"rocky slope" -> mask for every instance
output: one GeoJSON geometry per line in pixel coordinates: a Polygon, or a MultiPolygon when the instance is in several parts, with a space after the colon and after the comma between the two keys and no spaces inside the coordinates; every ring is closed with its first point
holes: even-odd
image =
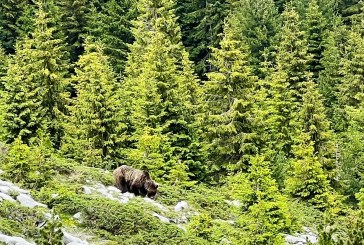
{"type": "MultiPolygon", "coordinates": [[[[186,225],[193,216],[199,215],[199,212],[189,205],[187,201],[181,200],[173,205],[167,206],[148,198],[138,198],[143,202],[153,205],[158,211],[151,211],[150,215],[164,223],[169,223],[177,226],[182,230],[186,231],[186,225]]],[[[52,217],[51,212],[46,205],[39,202],[34,199],[28,190],[20,188],[9,181],[1,180],[1,170],[0,173],[0,202],[5,201],[13,202],[30,209],[39,208],[43,211],[44,221],[37,225],[42,226],[52,217]]],[[[135,198],[134,194],[128,193],[122,194],[115,186],[108,186],[88,179],[81,189],[85,195],[96,196],[110,200],[118,201],[121,205],[128,203],[130,200],[135,198]]],[[[68,245],[72,245],[103,244],[102,240],[98,239],[92,234],[84,234],[81,232],[70,232],[67,227],[63,227],[63,244],[68,245]]],[[[285,235],[286,244],[304,245],[310,243],[314,244],[317,243],[317,235],[306,227],[302,233],[293,235],[285,235]]],[[[17,236],[10,236],[3,233],[0,226],[0,242],[10,245],[14,244],[19,245],[28,245],[35,244],[32,240],[17,236]]],[[[83,219],[83,212],[78,212],[73,215],[73,219],[82,225],[83,219]]],[[[238,207],[240,203],[234,200],[225,200],[227,205],[233,205],[238,207]]],[[[57,199],[59,193],[53,193],[52,198],[57,199]]],[[[227,222],[234,223],[234,220],[224,220],[227,222]]]]}

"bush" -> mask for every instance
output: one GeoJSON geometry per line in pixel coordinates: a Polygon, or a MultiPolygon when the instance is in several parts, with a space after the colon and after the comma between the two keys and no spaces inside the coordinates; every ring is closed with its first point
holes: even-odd
{"type": "Polygon", "coordinates": [[[6,201],[2,201],[0,207],[0,224],[1,230],[4,234],[11,235],[32,237],[39,232],[36,224],[44,219],[43,212],[39,209],[30,209],[19,205],[15,203],[6,201]]]}
{"type": "Polygon", "coordinates": [[[34,189],[38,189],[47,184],[47,183],[55,174],[50,161],[43,148],[39,147],[30,147],[24,144],[18,139],[11,145],[8,154],[4,160],[3,169],[5,172],[5,176],[10,179],[14,182],[21,184],[27,188],[34,189]]]}

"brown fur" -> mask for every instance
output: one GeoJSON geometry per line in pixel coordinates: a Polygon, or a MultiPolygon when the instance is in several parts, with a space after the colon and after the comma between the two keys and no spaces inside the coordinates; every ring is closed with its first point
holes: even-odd
{"type": "Polygon", "coordinates": [[[115,180],[116,187],[121,190],[122,193],[129,192],[142,196],[147,196],[151,198],[155,198],[157,191],[158,185],[150,177],[148,172],[146,171],[135,169],[131,167],[126,165],[122,165],[113,171],[113,173],[115,180]]]}

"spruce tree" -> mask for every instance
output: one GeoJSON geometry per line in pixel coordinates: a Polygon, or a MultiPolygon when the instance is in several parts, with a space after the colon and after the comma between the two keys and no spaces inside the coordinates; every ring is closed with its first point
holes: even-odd
{"type": "Polygon", "coordinates": [[[211,55],[210,47],[217,47],[221,39],[220,34],[222,33],[224,20],[228,12],[228,2],[225,0],[211,0],[207,1],[197,0],[177,0],[177,13],[182,30],[182,38],[183,42],[190,54],[191,60],[195,62],[195,68],[199,77],[205,80],[207,78],[205,74],[213,69],[208,61],[211,55]]]}
{"type": "Polygon", "coordinates": [[[305,36],[305,32],[300,30],[299,20],[299,16],[297,12],[293,8],[289,7],[283,14],[283,26],[279,35],[279,44],[277,48],[277,69],[281,70],[286,73],[290,87],[294,92],[294,96],[297,101],[301,101],[301,90],[303,82],[307,81],[310,76],[308,63],[311,57],[308,53],[307,42],[305,36]]]}
{"type": "Polygon", "coordinates": [[[58,28],[57,30],[60,31],[59,38],[64,38],[64,40],[67,45],[68,50],[70,54],[70,58],[71,62],[77,61],[79,55],[81,55],[83,51],[83,40],[86,33],[87,22],[88,14],[90,10],[91,6],[90,2],[87,0],[59,0],[54,2],[57,6],[57,10],[55,18],[57,22],[58,28]]]}
{"type": "Polygon", "coordinates": [[[267,162],[263,156],[258,155],[251,158],[251,162],[248,177],[251,183],[251,189],[253,199],[252,204],[248,209],[247,213],[240,216],[237,220],[237,226],[249,233],[245,240],[241,241],[242,244],[279,244],[283,243],[283,238],[280,234],[289,231],[289,230],[293,224],[292,214],[290,212],[287,204],[288,202],[288,198],[280,193],[278,189],[277,184],[272,177],[268,160],[267,162]]]}
{"type": "Polygon", "coordinates": [[[272,49],[276,42],[275,38],[280,26],[278,12],[273,0],[242,0],[238,1],[232,1],[230,8],[232,9],[231,17],[229,17],[229,21],[234,23],[232,27],[236,36],[235,39],[239,40],[248,45],[249,60],[253,66],[255,74],[262,76],[259,71],[263,63],[271,60],[266,60],[264,53],[272,49]]]}
{"type": "Polygon", "coordinates": [[[122,109],[120,105],[120,99],[118,95],[115,77],[107,57],[103,54],[103,50],[101,44],[88,42],[85,45],[85,52],[76,64],[74,80],[77,97],[73,100],[69,109],[70,113],[68,120],[66,135],[62,148],[64,152],[91,166],[104,167],[116,167],[116,163],[121,159],[120,153],[120,149],[122,145],[123,137],[122,133],[123,125],[119,116],[122,109]]]}
{"type": "Polygon", "coordinates": [[[101,5],[101,9],[99,10],[95,7],[90,13],[87,27],[88,33],[96,39],[101,41],[104,45],[104,52],[109,58],[111,64],[114,70],[118,74],[123,74],[128,51],[128,44],[133,43],[133,37],[131,31],[131,21],[135,19],[137,14],[136,11],[136,1],[123,0],[125,1],[117,0],[111,0],[101,5]]]}
{"type": "Polygon", "coordinates": [[[359,0],[339,0],[339,9],[340,13],[344,20],[346,24],[350,24],[349,25],[356,21],[360,15],[362,7],[363,7],[362,2],[359,0]]]}
{"type": "Polygon", "coordinates": [[[293,95],[294,91],[290,87],[287,74],[278,67],[278,70],[274,72],[263,81],[259,89],[259,99],[253,108],[253,113],[255,117],[254,130],[256,137],[256,143],[258,147],[260,155],[264,156],[266,160],[270,162],[273,176],[280,187],[282,187],[286,174],[286,170],[288,167],[288,158],[291,157],[291,147],[293,143],[294,129],[297,124],[297,104],[293,95]]]}
{"type": "Polygon", "coordinates": [[[329,192],[329,182],[318,157],[315,155],[314,146],[314,142],[310,139],[310,135],[303,131],[296,139],[293,149],[294,158],[292,160],[291,166],[288,178],[286,180],[286,190],[292,195],[307,201],[315,205],[319,208],[324,208],[326,205],[329,192]]]}
{"type": "Polygon", "coordinates": [[[324,69],[319,73],[318,85],[319,85],[320,92],[323,96],[324,100],[324,104],[326,108],[328,117],[331,120],[333,128],[337,131],[340,131],[340,124],[339,111],[338,94],[342,76],[340,72],[341,67],[340,62],[342,55],[341,47],[338,45],[343,41],[345,32],[344,27],[339,23],[335,27],[333,31],[329,31],[324,41],[324,47],[323,57],[321,60],[322,65],[324,69]]]}
{"type": "Polygon", "coordinates": [[[313,154],[318,157],[318,159],[322,166],[325,174],[329,180],[333,181],[335,178],[335,163],[334,165],[335,150],[334,135],[330,128],[330,122],[326,117],[325,108],[323,104],[322,98],[316,85],[313,81],[309,81],[304,84],[303,104],[298,115],[299,124],[302,132],[306,133],[312,143],[313,149],[313,154]]]}
{"type": "Polygon", "coordinates": [[[31,29],[31,25],[33,24],[31,20],[34,12],[34,4],[27,0],[4,0],[0,2],[0,41],[4,48],[6,53],[14,53],[15,43],[18,37],[21,36],[31,29]]]}
{"type": "Polygon", "coordinates": [[[289,156],[294,134],[294,129],[297,122],[297,111],[302,100],[302,88],[303,84],[310,76],[308,69],[308,57],[306,43],[303,32],[299,28],[298,21],[299,15],[292,9],[288,9],[283,14],[284,22],[280,33],[279,44],[276,52],[276,66],[268,73],[272,73],[265,79],[262,89],[266,97],[261,103],[261,109],[266,115],[264,120],[269,120],[269,123],[265,123],[264,128],[259,130],[264,133],[264,131],[269,132],[270,139],[265,145],[270,147],[264,147],[262,148],[280,149],[285,155],[289,156]]]}
{"type": "Polygon", "coordinates": [[[317,82],[318,76],[319,76],[319,72],[323,70],[323,67],[321,61],[323,57],[324,47],[323,43],[324,35],[327,25],[326,20],[323,15],[316,0],[310,0],[307,11],[305,15],[304,24],[307,38],[308,46],[308,53],[311,57],[309,64],[309,70],[312,72],[314,81],[317,82]]]}
{"type": "Polygon", "coordinates": [[[3,78],[6,74],[7,68],[8,59],[9,59],[7,55],[5,54],[4,50],[0,45],[0,58],[1,56],[0,61],[0,80],[2,85],[4,83],[3,78]]]}
{"type": "Polygon", "coordinates": [[[213,50],[211,62],[216,67],[217,71],[208,73],[208,79],[204,86],[204,91],[206,104],[204,110],[206,114],[206,135],[210,145],[209,146],[210,157],[213,164],[211,170],[215,171],[221,174],[228,170],[239,170],[246,168],[249,157],[255,150],[252,141],[253,134],[252,129],[252,107],[254,103],[254,94],[257,78],[252,74],[252,70],[248,64],[247,47],[241,42],[235,39],[235,35],[229,23],[225,27],[223,39],[220,44],[221,48],[213,50]]]}
{"type": "Polygon", "coordinates": [[[130,47],[131,51],[128,60],[126,70],[127,77],[123,87],[124,106],[126,110],[125,117],[128,123],[129,140],[135,145],[131,147],[129,155],[130,161],[139,166],[144,166],[155,171],[157,176],[164,177],[172,182],[176,181],[173,176],[177,176],[176,173],[171,174],[171,169],[177,169],[177,165],[182,164],[181,170],[188,169],[188,174],[196,174],[196,179],[201,173],[199,168],[201,168],[196,149],[199,145],[196,141],[195,119],[196,107],[199,98],[198,91],[198,82],[192,72],[191,64],[188,60],[188,56],[182,45],[181,38],[181,32],[176,20],[173,1],[169,0],[142,0],[137,5],[140,15],[134,23],[133,33],[136,41],[130,47]]]}
{"type": "Polygon", "coordinates": [[[364,85],[363,81],[364,73],[363,66],[364,68],[364,54],[363,50],[364,46],[364,38],[354,29],[348,32],[348,39],[346,45],[345,52],[341,61],[341,67],[340,72],[342,76],[341,83],[339,87],[339,101],[342,106],[348,106],[357,107],[361,102],[364,90],[364,85]]]}
{"type": "Polygon", "coordinates": [[[48,27],[49,20],[40,3],[37,15],[35,29],[31,36],[18,42],[16,48],[16,52],[10,61],[8,70],[5,78],[6,106],[5,118],[6,136],[8,142],[11,142],[20,137],[24,143],[28,143],[30,138],[36,135],[37,130],[41,129],[50,134],[53,143],[57,146],[62,135],[62,114],[65,110],[65,76],[68,66],[66,59],[68,58],[61,41],[54,37],[54,28],[48,27]]]}

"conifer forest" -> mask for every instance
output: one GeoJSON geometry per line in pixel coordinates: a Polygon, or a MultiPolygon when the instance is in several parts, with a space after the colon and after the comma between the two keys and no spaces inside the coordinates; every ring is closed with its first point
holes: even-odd
{"type": "Polygon", "coordinates": [[[129,245],[133,244],[200,245],[204,244],[265,245],[304,244],[333,245],[364,245],[364,2],[356,0],[0,0],[0,244],[76,245],[83,244],[129,245]],[[116,189],[112,171],[122,165],[148,171],[158,188],[157,198],[139,197],[116,189]],[[23,198],[33,199],[34,205],[24,204],[23,198]],[[24,239],[24,243],[11,243],[10,239],[24,239]],[[71,235],[81,241],[70,243],[71,235]]]}

